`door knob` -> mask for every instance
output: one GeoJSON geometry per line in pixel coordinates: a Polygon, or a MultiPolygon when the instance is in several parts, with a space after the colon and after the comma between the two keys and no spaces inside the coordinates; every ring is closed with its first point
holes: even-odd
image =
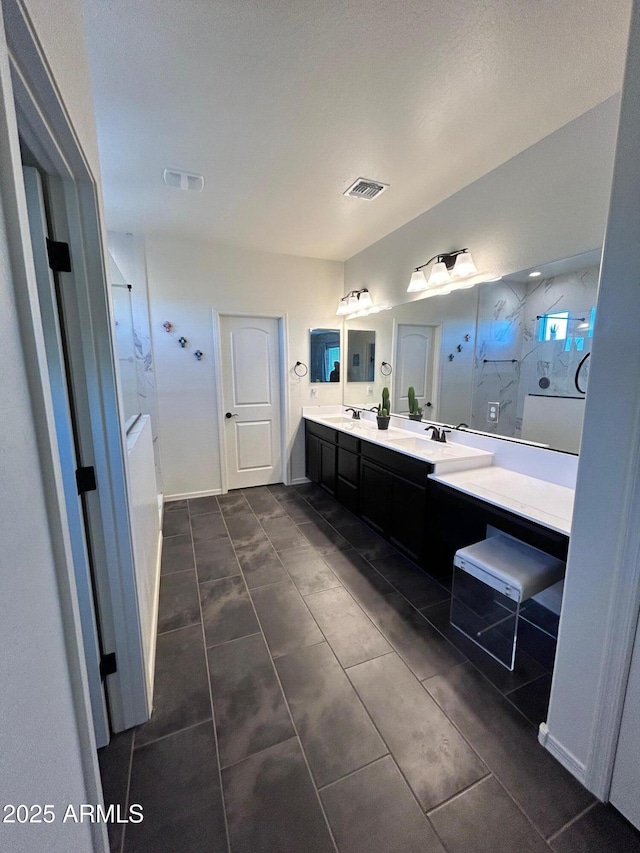
{"type": "Polygon", "coordinates": [[[425,405],[427,408],[431,408],[432,407],[432,403],[430,402],[426,402],[425,405]]]}
{"type": "Polygon", "coordinates": [[[231,419],[233,417],[238,417],[238,414],[229,412],[226,412],[225,416],[227,419],[231,419]]]}

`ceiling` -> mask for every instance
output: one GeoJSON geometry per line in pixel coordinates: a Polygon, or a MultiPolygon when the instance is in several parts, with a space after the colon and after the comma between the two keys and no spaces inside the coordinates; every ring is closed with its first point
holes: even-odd
{"type": "Polygon", "coordinates": [[[96,0],[85,0],[88,43],[94,85],[107,225],[114,230],[189,236],[253,249],[336,260],[347,259],[610,96],[621,87],[631,0],[341,0],[96,0]],[[204,174],[206,183],[202,193],[180,191],[163,185],[164,167],[204,174]],[[390,188],[374,201],[343,197],[342,193],[358,176],[390,183],[390,188]]]}

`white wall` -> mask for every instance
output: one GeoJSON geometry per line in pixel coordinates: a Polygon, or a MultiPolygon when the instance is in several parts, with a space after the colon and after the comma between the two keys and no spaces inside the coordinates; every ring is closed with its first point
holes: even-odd
{"type": "Polygon", "coordinates": [[[309,365],[309,328],[340,328],[335,312],[343,292],[343,264],[336,262],[246,251],[230,247],[157,235],[147,235],[146,242],[154,355],[156,368],[160,450],[165,497],[214,492],[221,487],[214,376],[212,311],[273,315],[286,314],[288,318],[288,350],[286,357],[290,403],[290,421],[286,428],[293,479],[304,477],[304,444],[300,422],[302,405],[341,403],[342,384],[325,383],[311,386],[307,377],[299,380],[291,371],[297,359],[309,365]],[[169,334],[162,327],[165,320],[174,323],[174,331],[169,334]],[[188,346],[182,350],[177,341],[182,336],[188,339],[188,346]],[[197,348],[205,354],[199,363],[193,354],[197,348]],[[317,389],[317,397],[311,398],[311,388],[317,389]]]}
{"type": "MultiPolygon", "coordinates": [[[[51,499],[55,491],[55,467],[47,454],[44,415],[49,398],[38,382],[38,360],[43,354],[42,337],[17,319],[28,314],[24,260],[20,250],[24,233],[25,210],[15,185],[20,179],[20,160],[9,75],[7,46],[0,26],[0,313],[3,319],[0,353],[3,372],[0,394],[2,477],[0,493],[0,575],[2,583],[0,610],[0,646],[3,650],[0,701],[3,802],[53,803],[59,816],[67,804],[94,801],[98,795],[95,756],[86,754],[91,745],[86,702],[77,702],[83,691],[77,646],[68,625],[74,611],[65,582],[63,537],[57,528],[51,499]]],[[[62,93],[69,83],[68,108],[78,123],[88,159],[97,164],[86,58],[83,52],[81,3],[64,0],[52,6],[43,2],[27,3],[62,93]]],[[[0,823],[0,848],[25,853],[70,853],[98,849],[99,839],[88,825],[63,824],[59,818],[53,825],[10,826],[0,823]]],[[[15,11],[10,3],[3,2],[3,10],[15,11]]]]}
{"type": "MultiPolygon", "coordinates": [[[[609,198],[620,96],[614,96],[557,131],[443,202],[348,260],[345,265],[345,290],[369,287],[375,302],[405,303],[412,297],[406,291],[412,270],[435,254],[469,246],[478,268],[506,274],[594,249],[602,244],[609,198]]],[[[437,297],[427,301],[435,305],[441,300],[437,297]]],[[[377,203],[385,203],[383,195],[377,203]]]]}
{"type": "MultiPolygon", "coordinates": [[[[640,3],[634,2],[610,212],[603,256],[573,522],[553,687],[549,709],[547,743],[600,797],[607,797],[612,757],[617,738],[617,722],[628,674],[630,651],[637,624],[640,596],[639,534],[640,490],[638,479],[640,460],[640,343],[640,289],[637,282],[640,265],[640,170],[640,55],[636,49],[640,35],[640,3]]],[[[627,787],[640,789],[639,768],[635,765],[627,787]]],[[[640,824],[640,814],[628,815],[640,824]]]]}

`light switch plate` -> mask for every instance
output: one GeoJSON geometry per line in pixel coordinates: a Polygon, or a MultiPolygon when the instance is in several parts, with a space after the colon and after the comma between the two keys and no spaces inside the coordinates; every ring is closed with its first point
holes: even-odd
{"type": "Polygon", "coordinates": [[[498,402],[488,402],[487,407],[487,422],[492,423],[499,423],[500,403],[498,402]]]}
{"type": "Polygon", "coordinates": [[[318,396],[318,389],[316,388],[311,388],[311,397],[314,398],[318,396]]]}

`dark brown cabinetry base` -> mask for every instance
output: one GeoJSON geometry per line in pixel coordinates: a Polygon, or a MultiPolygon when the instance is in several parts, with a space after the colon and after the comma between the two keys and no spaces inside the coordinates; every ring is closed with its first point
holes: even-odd
{"type": "Polygon", "coordinates": [[[486,538],[488,529],[494,527],[561,559],[567,560],[568,537],[481,500],[463,494],[451,488],[427,479],[434,466],[422,461],[314,422],[306,421],[306,470],[308,478],[323,487],[376,532],[389,540],[401,551],[435,577],[445,579],[451,576],[454,553],[460,548],[486,538]]]}

